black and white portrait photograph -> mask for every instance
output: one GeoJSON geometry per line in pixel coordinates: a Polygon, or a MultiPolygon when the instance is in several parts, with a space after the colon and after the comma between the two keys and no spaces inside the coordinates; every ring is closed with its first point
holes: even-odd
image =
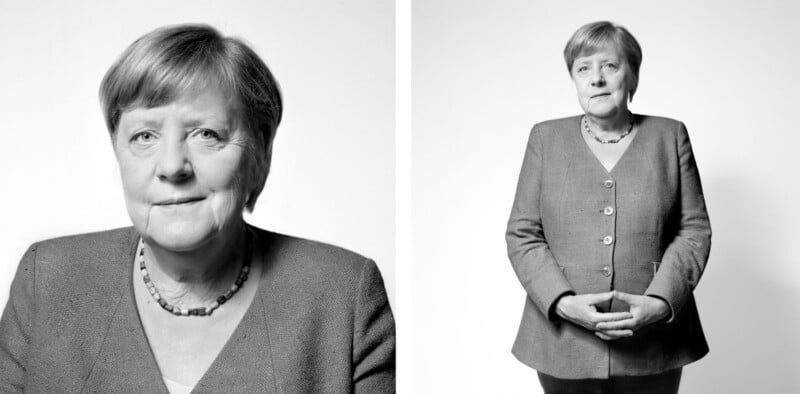
{"type": "Polygon", "coordinates": [[[800,5],[783,0],[711,2],[483,0],[283,0],[82,2],[0,0],[0,111],[5,139],[0,148],[2,226],[0,248],[0,392],[291,393],[732,394],[800,392],[800,224],[797,121],[800,5]]]}
{"type": "Polygon", "coordinates": [[[413,313],[414,353],[410,369],[420,392],[579,393],[788,393],[800,391],[800,269],[796,245],[800,212],[792,198],[800,193],[796,173],[800,150],[794,142],[798,55],[794,47],[800,36],[793,27],[800,7],[788,2],[573,2],[498,1],[414,1],[412,15],[412,160],[414,295],[413,313]]]}
{"type": "Polygon", "coordinates": [[[0,392],[187,392],[366,393],[395,392],[394,255],[394,3],[390,1],[292,2],[145,1],[128,3],[3,1],[0,5],[0,87],[0,102],[8,143],[2,146],[4,224],[0,269],[0,392]]]}

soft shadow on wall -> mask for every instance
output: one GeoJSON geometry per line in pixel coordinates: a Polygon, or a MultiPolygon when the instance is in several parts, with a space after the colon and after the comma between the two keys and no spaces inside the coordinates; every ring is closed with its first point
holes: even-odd
{"type": "Polygon", "coordinates": [[[761,187],[751,178],[737,176],[724,179],[708,179],[704,183],[713,232],[711,256],[704,275],[695,293],[710,352],[704,359],[684,369],[681,394],[730,393],[800,393],[800,316],[800,290],[791,284],[797,277],[800,266],[797,255],[787,253],[792,244],[791,215],[787,215],[788,200],[779,198],[778,187],[761,187]],[[742,209],[753,206],[756,201],[759,209],[742,209]]]}

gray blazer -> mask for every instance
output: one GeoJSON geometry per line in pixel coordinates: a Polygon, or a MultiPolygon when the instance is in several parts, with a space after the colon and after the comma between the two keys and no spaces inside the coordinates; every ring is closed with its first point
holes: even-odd
{"type": "MultiPolygon", "coordinates": [[[[708,351],[692,293],[704,269],[709,254],[711,231],[699,177],[687,132],[683,124],[671,119],[637,115],[638,133],[612,171],[608,172],[595,157],[581,136],[580,116],[538,123],[531,132],[506,233],[509,259],[528,296],[512,353],[522,362],[542,372],[561,378],[605,378],[609,376],[654,374],[685,365],[704,356],[708,351]],[[673,313],[669,321],[644,327],[628,338],[605,342],[587,330],[561,320],[554,312],[554,304],[561,295],[607,292],[613,289],[634,294],[660,297],[668,303],[673,313]]],[[[600,311],[622,311],[628,308],[624,303],[612,301],[599,306],[600,311]]]]}
{"type": "MultiPolygon", "coordinates": [[[[256,229],[257,239],[266,250],[264,273],[255,299],[221,352],[195,388],[195,392],[340,393],[349,392],[394,392],[395,360],[394,322],[379,271],[372,261],[340,248],[256,229]]],[[[132,287],[132,267],[138,236],[131,227],[104,232],[60,238],[35,244],[25,253],[11,288],[11,296],[0,321],[0,392],[167,392],[136,311],[132,287]]]]}

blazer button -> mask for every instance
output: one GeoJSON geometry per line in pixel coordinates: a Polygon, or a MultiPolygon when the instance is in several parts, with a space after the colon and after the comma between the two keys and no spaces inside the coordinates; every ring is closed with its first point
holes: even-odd
{"type": "Polygon", "coordinates": [[[603,213],[607,216],[609,216],[613,214],[614,212],[614,208],[610,206],[608,206],[604,208],[603,213]]]}
{"type": "Polygon", "coordinates": [[[611,236],[605,236],[603,239],[603,243],[606,245],[611,245],[613,242],[613,237],[611,236]]]}
{"type": "Polygon", "coordinates": [[[606,277],[611,276],[612,272],[610,268],[608,266],[604,266],[602,270],[603,271],[603,275],[608,276],[606,277]]]}
{"type": "Polygon", "coordinates": [[[612,188],[614,185],[614,181],[610,179],[609,179],[605,181],[604,181],[603,185],[607,188],[612,188]]]}

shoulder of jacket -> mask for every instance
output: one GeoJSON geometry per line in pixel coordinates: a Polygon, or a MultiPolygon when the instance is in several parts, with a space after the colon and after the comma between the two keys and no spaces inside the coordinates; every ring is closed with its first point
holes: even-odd
{"type": "Polygon", "coordinates": [[[110,249],[119,247],[128,244],[135,235],[135,231],[133,227],[124,227],[116,229],[71,235],[53,238],[40,241],[33,244],[28,250],[35,251],[37,255],[37,260],[44,261],[49,261],[76,258],[84,258],[101,254],[110,249]]]}
{"type": "Polygon", "coordinates": [[[549,120],[537,123],[533,127],[533,131],[543,135],[554,133],[562,132],[566,130],[574,129],[575,125],[579,123],[582,115],[573,116],[549,120]]]}
{"type": "Polygon", "coordinates": [[[267,263],[283,274],[292,276],[297,280],[321,280],[337,282],[350,282],[358,279],[365,269],[370,269],[376,266],[374,262],[366,257],[344,248],[326,243],[259,229],[256,230],[263,249],[267,251],[269,258],[267,263]]]}
{"type": "Polygon", "coordinates": [[[640,127],[644,127],[650,129],[656,129],[665,132],[677,132],[684,124],[680,121],[672,118],[657,116],[636,114],[640,127]]]}

